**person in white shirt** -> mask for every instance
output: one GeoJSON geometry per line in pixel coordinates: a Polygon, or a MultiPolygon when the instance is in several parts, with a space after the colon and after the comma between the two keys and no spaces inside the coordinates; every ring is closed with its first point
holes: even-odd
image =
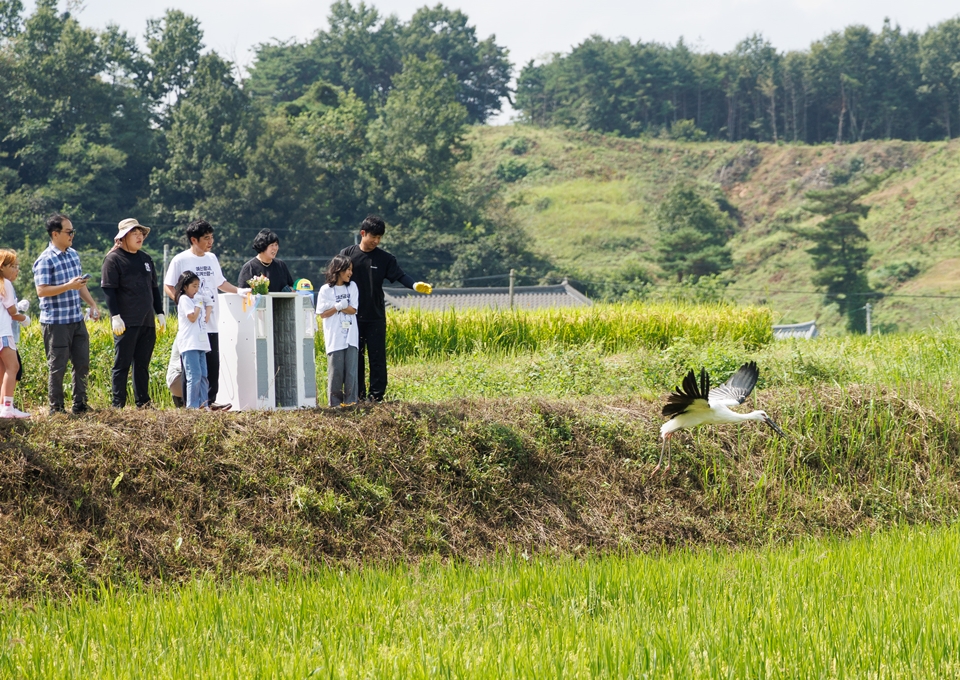
{"type": "Polygon", "coordinates": [[[221,404],[215,402],[219,387],[219,372],[218,297],[216,291],[245,294],[250,289],[239,289],[224,278],[218,259],[211,251],[214,241],[214,229],[207,221],[201,219],[191,222],[186,229],[186,236],[191,248],[176,255],[170,262],[164,281],[164,290],[171,299],[176,300],[175,287],[183,273],[190,270],[200,279],[198,294],[205,304],[213,306],[209,316],[204,312],[210,349],[206,355],[206,361],[209,384],[210,409],[215,410],[225,410],[230,408],[230,404],[221,404]]]}
{"type": "Polygon", "coordinates": [[[0,383],[0,418],[29,418],[30,414],[15,408],[13,401],[20,365],[15,336],[16,332],[15,328],[18,324],[29,325],[30,319],[21,310],[17,300],[13,284],[19,273],[19,267],[15,250],[0,249],[0,372],[2,376],[0,383]]]}
{"type": "Polygon", "coordinates": [[[204,321],[204,304],[199,295],[200,279],[194,272],[187,270],[181,274],[174,289],[178,313],[178,332],[175,344],[183,363],[186,380],[185,398],[186,408],[209,408],[209,389],[206,356],[210,349],[210,344],[204,321]]]}
{"type": "Polygon", "coordinates": [[[341,254],[332,259],[325,273],[326,284],[319,289],[316,313],[322,319],[326,352],[328,357],[328,402],[330,406],[355,404],[358,400],[358,358],[359,336],[356,318],[359,296],[358,286],[351,279],[353,269],[351,260],[341,254]]]}

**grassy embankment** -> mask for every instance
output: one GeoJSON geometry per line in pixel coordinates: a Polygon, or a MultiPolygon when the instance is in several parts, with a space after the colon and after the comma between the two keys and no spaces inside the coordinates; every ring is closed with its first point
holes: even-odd
{"type": "Polygon", "coordinates": [[[956,634],[960,610],[960,577],[954,563],[960,547],[960,529],[908,529],[846,541],[807,541],[755,552],[713,550],[648,556],[638,555],[553,559],[512,555],[491,563],[378,567],[346,572],[328,569],[282,581],[245,579],[220,588],[203,579],[172,592],[101,591],[64,603],[46,602],[27,607],[8,605],[0,621],[0,674],[5,677],[80,678],[294,677],[351,678],[520,677],[623,678],[627,677],[714,678],[802,677],[943,678],[960,674],[960,639],[956,634]]]}
{"type": "MultiPolygon", "coordinates": [[[[105,410],[83,418],[57,417],[7,425],[0,448],[0,588],[13,598],[73,592],[108,580],[116,585],[184,581],[203,573],[217,577],[274,574],[324,563],[351,565],[435,556],[478,560],[500,552],[563,555],[689,545],[760,545],[807,536],[846,535],[906,523],[950,523],[960,508],[960,410],[953,386],[960,378],[960,332],[769,344],[769,315],[740,309],[674,309],[677,326],[664,335],[662,318],[639,307],[594,310],[596,316],[621,314],[607,336],[539,344],[518,351],[495,350],[477,328],[462,354],[399,361],[392,370],[393,391],[405,401],[369,409],[262,414],[196,414],[105,410]],[[651,475],[659,451],[660,395],[678,382],[687,368],[705,365],[719,380],[751,357],[763,367],[760,389],[748,405],[766,408],[791,436],[781,440],[759,427],[717,428],[682,436],[669,474],[651,475]],[[649,325],[649,335],[619,332],[630,322],[649,325]]],[[[409,316],[403,323],[443,330],[435,337],[448,338],[453,318],[409,316]]],[[[423,356],[440,354],[424,335],[405,344],[423,356]]],[[[528,325],[549,328],[548,315],[523,317],[528,325]]],[[[470,317],[463,317],[456,333],[466,335],[470,317]]],[[[475,317],[489,329],[495,317],[475,317]]],[[[507,338],[503,329],[487,337],[507,338]]]]}
{"type": "MultiPolygon", "coordinates": [[[[504,208],[526,231],[536,251],[553,259],[559,272],[587,281],[630,279],[637,272],[658,273],[650,257],[657,236],[653,212],[671,183],[680,177],[721,188],[727,200],[738,210],[740,225],[731,243],[735,266],[729,274],[734,283],[729,294],[739,302],[769,304],[784,324],[818,318],[822,327],[836,331],[844,326],[833,310],[823,308],[820,296],[811,292],[808,244],[787,231],[787,227],[808,224],[811,216],[800,209],[806,191],[857,178],[853,168],[865,172],[892,171],[892,175],[864,200],[873,207],[864,225],[874,255],[869,265],[871,281],[882,292],[904,295],[960,295],[960,232],[955,228],[960,199],[960,142],[924,143],[877,141],[838,146],[813,146],[710,142],[698,143],[629,139],[565,130],[506,126],[475,129],[475,152],[469,167],[481,183],[504,188],[504,208]],[[528,175],[512,183],[497,178],[497,170],[507,164],[523,164],[528,175]]],[[[919,330],[957,317],[955,298],[890,297],[875,303],[874,324],[882,329],[919,330]]]]}

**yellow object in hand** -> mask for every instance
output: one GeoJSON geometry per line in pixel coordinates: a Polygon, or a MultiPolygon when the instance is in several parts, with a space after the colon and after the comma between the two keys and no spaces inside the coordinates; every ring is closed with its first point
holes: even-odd
{"type": "Polygon", "coordinates": [[[424,294],[432,294],[433,288],[431,284],[424,282],[416,282],[413,287],[415,291],[424,294]]]}

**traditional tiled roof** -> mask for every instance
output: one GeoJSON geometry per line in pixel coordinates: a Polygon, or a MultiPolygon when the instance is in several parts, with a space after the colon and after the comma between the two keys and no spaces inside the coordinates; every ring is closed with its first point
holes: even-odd
{"type": "Polygon", "coordinates": [[[796,338],[811,339],[817,337],[818,331],[815,321],[804,322],[804,323],[781,325],[773,325],[773,333],[775,339],[783,339],[796,338]]]}
{"type": "MultiPolygon", "coordinates": [[[[479,308],[510,309],[510,293],[508,287],[472,288],[434,288],[432,295],[422,295],[404,287],[385,287],[384,292],[387,305],[399,310],[418,308],[424,310],[437,310],[479,308]]],[[[513,306],[519,309],[530,309],[593,305],[592,301],[565,282],[557,285],[533,286],[514,286],[513,306]]]]}

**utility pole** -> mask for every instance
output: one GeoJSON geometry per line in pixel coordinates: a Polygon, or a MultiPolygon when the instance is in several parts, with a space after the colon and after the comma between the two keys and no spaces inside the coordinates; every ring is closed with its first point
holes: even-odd
{"type": "Polygon", "coordinates": [[[515,269],[511,269],[509,273],[509,304],[511,309],[515,308],[514,307],[514,298],[515,276],[515,269]]]}
{"type": "Polygon", "coordinates": [[[870,336],[872,332],[871,304],[868,301],[865,305],[866,317],[866,335],[870,336]]]}
{"type": "Polygon", "coordinates": [[[169,298],[163,291],[163,282],[166,278],[167,271],[170,258],[170,248],[169,244],[164,244],[163,261],[163,276],[160,282],[160,289],[162,293],[161,297],[163,304],[163,312],[166,317],[168,314],[168,304],[169,298]]]}

